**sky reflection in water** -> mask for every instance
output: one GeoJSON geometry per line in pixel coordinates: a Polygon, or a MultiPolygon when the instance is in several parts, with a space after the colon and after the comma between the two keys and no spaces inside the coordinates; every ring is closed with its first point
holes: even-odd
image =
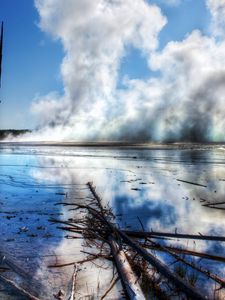
{"type": "MultiPolygon", "coordinates": [[[[7,219],[7,214],[1,213],[2,252],[6,249],[13,256],[18,256],[18,251],[13,251],[16,242],[25,243],[30,247],[37,247],[39,257],[54,249],[55,253],[63,255],[69,260],[76,247],[78,256],[81,241],[63,239],[63,233],[48,223],[49,214],[64,219],[69,217],[68,211],[59,206],[53,205],[63,199],[62,193],[66,194],[67,200],[72,202],[77,195],[81,193],[83,197],[90,195],[85,185],[88,181],[92,181],[106,205],[108,202],[118,216],[117,221],[121,228],[141,229],[140,218],[145,230],[198,234],[210,234],[225,235],[225,204],[210,205],[224,201],[225,181],[225,155],[224,149],[204,150],[152,150],[146,149],[124,150],[93,148],[59,147],[2,147],[0,180],[1,184],[1,212],[10,211],[16,216],[11,219],[7,219]],[[30,231],[18,234],[24,220],[30,231]],[[40,234],[39,226],[45,227],[44,233],[40,234]],[[30,232],[38,237],[27,236],[30,232]],[[18,216],[12,211],[21,211],[18,216]],[[201,184],[199,186],[184,181],[201,184]],[[38,209],[40,214],[37,218],[38,209]],[[24,219],[22,215],[24,210],[24,219]]],[[[207,242],[195,242],[191,241],[188,245],[190,249],[225,255],[223,243],[207,242]]],[[[39,262],[35,267],[40,279],[43,270],[43,264],[39,262]]],[[[174,241],[178,244],[187,246],[187,240],[174,241]]],[[[221,263],[218,273],[223,277],[224,267],[221,263]]],[[[17,246],[20,250],[24,247],[17,246]]],[[[210,268],[214,269],[213,263],[210,268]]],[[[59,285],[59,280],[55,282],[59,285]]]]}

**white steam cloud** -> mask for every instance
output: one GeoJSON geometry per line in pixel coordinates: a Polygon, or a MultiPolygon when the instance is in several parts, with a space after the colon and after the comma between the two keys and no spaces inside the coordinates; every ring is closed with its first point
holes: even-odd
{"type": "Polygon", "coordinates": [[[207,0],[207,5],[211,13],[212,17],[212,25],[211,25],[214,36],[219,37],[225,37],[225,0],[207,0]]]}
{"type": "Polygon", "coordinates": [[[224,40],[225,0],[207,0],[206,4],[211,13],[211,34],[207,37],[197,30],[191,33],[181,42],[170,41],[163,50],[158,49],[158,35],[167,22],[159,7],[149,4],[143,0],[36,0],[35,3],[40,16],[40,28],[62,42],[65,54],[61,67],[61,71],[64,84],[64,96],[52,93],[35,101],[32,105],[32,110],[36,115],[39,121],[40,127],[39,131],[26,138],[40,140],[86,140],[169,141],[225,141],[225,44],[224,40]],[[129,46],[139,49],[146,59],[149,69],[160,72],[159,76],[146,79],[124,79],[125,88],[119,90],[118,83],[120,64],[129,46]]]}

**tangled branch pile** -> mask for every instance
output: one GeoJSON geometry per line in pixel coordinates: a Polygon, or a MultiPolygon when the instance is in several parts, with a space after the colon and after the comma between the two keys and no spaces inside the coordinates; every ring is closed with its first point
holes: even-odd
{"type": "MultiPolygon", "coordinates": [[[[225,281],[216,275],[186,257],[199,257],[210,260],[225,262],[224,257],[188,250],[176,247],[171,247],[165,246],[155,241],[156,238],[160,238],[174,237],[195,239],[224,241],[224,237],[212,236],[181,235],[169,233],[147,232],[143,231],[139,232],[123,230],[119,229],[116,223],[116,218],[112,210],[109,206],[103,206],[101,200],[92,184],[88,183],[88,187],[92,195],[85,204],[69,203],[65,202],[57,203],[66,206],[74,206],[69,210],[79,211],[80,218],[70,219],[66,221],[51,219],[51,222],[61,224],[60,228],[83,237],[87,246],[96,248],[95,254],[86,252],[87,258],[77,263],[89,262],[99,258],[103,259],[112,260],[116,267],[119,277],[112,280],[111,284],[102,297],[103,300],[120,278],[126,295],[130,299],[145,299],[151,296],[157,299],[170,299],[174,297],[177,299],[208,299],[205,296],[200,294],[197,288],[197,281],[202,276],[214,281],[220,290],[225,287],[225,281]],[[166,260],[157,258],[157,253],[162,253],[170,258],[174,262],[168,267],[166,260]]],[[[53,267],[59,267],[59,265],[54,265],[53,267]]],[[[73,235],[73,238],[78,237],[73,235]]]]}

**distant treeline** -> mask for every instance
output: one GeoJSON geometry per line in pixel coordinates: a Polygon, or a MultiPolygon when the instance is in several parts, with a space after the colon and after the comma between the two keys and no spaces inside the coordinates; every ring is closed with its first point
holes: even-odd
{"type": "Polygon", "coordinates": [[[31,132],[31,130],[25,129],[20,130],[12,129],[5,129],[7,130],[0,129],[0,140],[4,139],[5,138],[9,135],[10,135],[14,137],[18,136],[22,134],[29,133],[31,132]]]}

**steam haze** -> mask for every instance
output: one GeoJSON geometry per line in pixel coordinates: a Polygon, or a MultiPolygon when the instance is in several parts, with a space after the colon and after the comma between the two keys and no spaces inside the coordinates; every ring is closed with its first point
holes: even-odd
{"type": "Polygon", "coordinates": [[[206,36],[200,30],[195,30],[187,35],[182,41],[170,41],[163,49],[159,49],[159,34],[166,24],[167,20],[160,8],[143,0],[36,0],[35,4],[40,16],[40,21],[39,25],[42,31],[61,41],[65,53],[61,66],[61,73],[64,85],[64,94],[60,95],[53,91],[35,100],[31,108],[39,123],[39,130],[31,135],[25,135],[24,139],[40,140],[113,141],[191,141],[200,142],[211,141],[225,141],[225,108],[224,104],[225,92],[225,0],[207,0],[206,4],[211,16],[209,28],[210,34],[206,36]],[[127,54],[129,47],[140,50],[150,71],[155,71],[160,75],[150,77],[146,79],[135,79],[123,78],[123,88],[118,84],[120,67],[123,59],[127,54]]]}

